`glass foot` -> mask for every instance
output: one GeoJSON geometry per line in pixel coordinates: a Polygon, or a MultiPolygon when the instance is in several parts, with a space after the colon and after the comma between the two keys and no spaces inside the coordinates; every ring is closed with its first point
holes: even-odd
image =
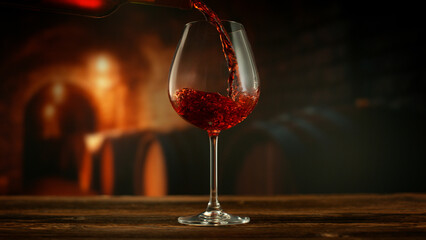
{"type": "Polygon", "coordinates": [[[178,222],[182,224],[198,226],[220,226],[225,225],[244,224],[250,222],[250,218],[248,217],[242,217],[236,216],[226,213],[221,210],[215,210],[213,211],[206,211],[197,215],[193,216],[181,217],[178,218],[178,222]]]}

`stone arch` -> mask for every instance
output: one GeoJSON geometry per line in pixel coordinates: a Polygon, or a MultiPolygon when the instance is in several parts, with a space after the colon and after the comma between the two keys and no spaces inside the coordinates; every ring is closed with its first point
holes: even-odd
{"type": "Polygon", "coordinates": [[[65,82],[51,82],[42,87],[29,99],[24,108],[23,121],[23,144],[22,169],[24,186],[29,188],[40,178],[46,176],[53,176],[63,178],[69,180],[77,180],[77,170],[80,160],[81,152],[85,151],[84,140],[84,135],[88,133],[94,132],[98,129],[99,119],[95,106],[91,100],[90,94],[86,93],[80,86],[65,82]]]}

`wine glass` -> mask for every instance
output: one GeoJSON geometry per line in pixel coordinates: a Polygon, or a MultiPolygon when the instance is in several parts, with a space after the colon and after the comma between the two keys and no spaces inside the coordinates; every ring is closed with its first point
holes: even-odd
{"type": "Polygon", "coordinates": [[[210,142],[210,199],[206,210],[198,215],[186,217],[179,217],[178,221],[183,224],[207,226],[213,226],[248,223],[250,218],[231,215],[223,211],[218,200],[217,177],[217,142],[220,131],[230,128],[244,120],[251,112],[257,103],[259,95],[259,80],[253,56],[243,25],[230,21],[222,21],[222,24],[228,35],[221,35],[213,25],[206,21],[196,21],[186,24],[180,41],[177,47],[170,71],[169,80],[169,97],[173,107],[178,114],[187,121],[196,126],[207,131],[210,142]],[[225,51],[221,41],[223,37],[228,38],[233,47],[233,52],[225,51]],[[232,66],[228,65],[228,59],[234,57],[237,63],[232,66]]]}

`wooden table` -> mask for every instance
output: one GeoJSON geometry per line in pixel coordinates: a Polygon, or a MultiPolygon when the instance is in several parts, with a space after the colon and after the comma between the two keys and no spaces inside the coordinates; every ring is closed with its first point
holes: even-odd
{"type": "Polygon", "coordinates": [[[224,196],[220,198],[223,208],[231,213],[251,216],[250,224],[221,227],[191,227],[177,223],[178,216],[198,213],[206,207],[207,197],[171,196],[160,198],[134,197],[109,197],[105,196],[85,197],[22,197],[6,196],[0,197],[0,239],[191,239],[208,238],[227,239],[231,238],[248,239],[286,238],[317,239],[426,239],[426,194],[362,195],[314,195],[263,197],[236,197],[224,196]]]}

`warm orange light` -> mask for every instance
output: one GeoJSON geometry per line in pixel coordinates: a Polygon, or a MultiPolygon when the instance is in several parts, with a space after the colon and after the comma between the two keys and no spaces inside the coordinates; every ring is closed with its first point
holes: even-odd
{"type": "Polygon", "coordinates": [[[97,86],[102,89],[108,89],[112,87],[112,83],[111,79],[110,79],[106,77],[98,77],[96,81],[97,86]]]}
{"type": "Polygon", "coordinates": [[[43,113],[45,118],[47,119],[51,119],[55,114],[55,108],[53,104],[47,104],[44,108],[43,113]]]}
{"type": "Polygon", "coordinates": [[[57,117],[55,115],[57,114],[56,111],[57,110],[54,104],[50,103],[47,103],[42,110],[42,114],[44,118],[43,135],[44,138],[58,137],[61,134],[59,126],[57,117]]]}
{"type": "Polygon", "coordinates": [[[104,140],[105,136],[101,134],[90,134],[85,136],[85,141],[86,147],[91,153],[95,152],[99,150],[104,140]]]}
{"type": "Polygon", "coordinates": [[[101,55],[97,57],[96,62],[96,70],[101,73],[105,73],[105,72],[109,71],[110,67],[110,62],[106,56],[102,55],[101,55]]]}
{"type": "Polygon", "coordinates": [[[55,83],[55,84],[52,88],[52,94],[56,103],[59,103],[63,101],[64,97],[64,88],[63,84],[58,82],[59,83],[55,83]]]}
{"type": "Polygon", "coordinates": [[[116,64],[112,58],[106,53],[100,53],[90,58],[90,69],[92,74],[91,78],[94,80],[92,80],[98,89],[102,91],[105,90],[109,90],[115,85],[117,81],[116,74],[116,64]]]}

